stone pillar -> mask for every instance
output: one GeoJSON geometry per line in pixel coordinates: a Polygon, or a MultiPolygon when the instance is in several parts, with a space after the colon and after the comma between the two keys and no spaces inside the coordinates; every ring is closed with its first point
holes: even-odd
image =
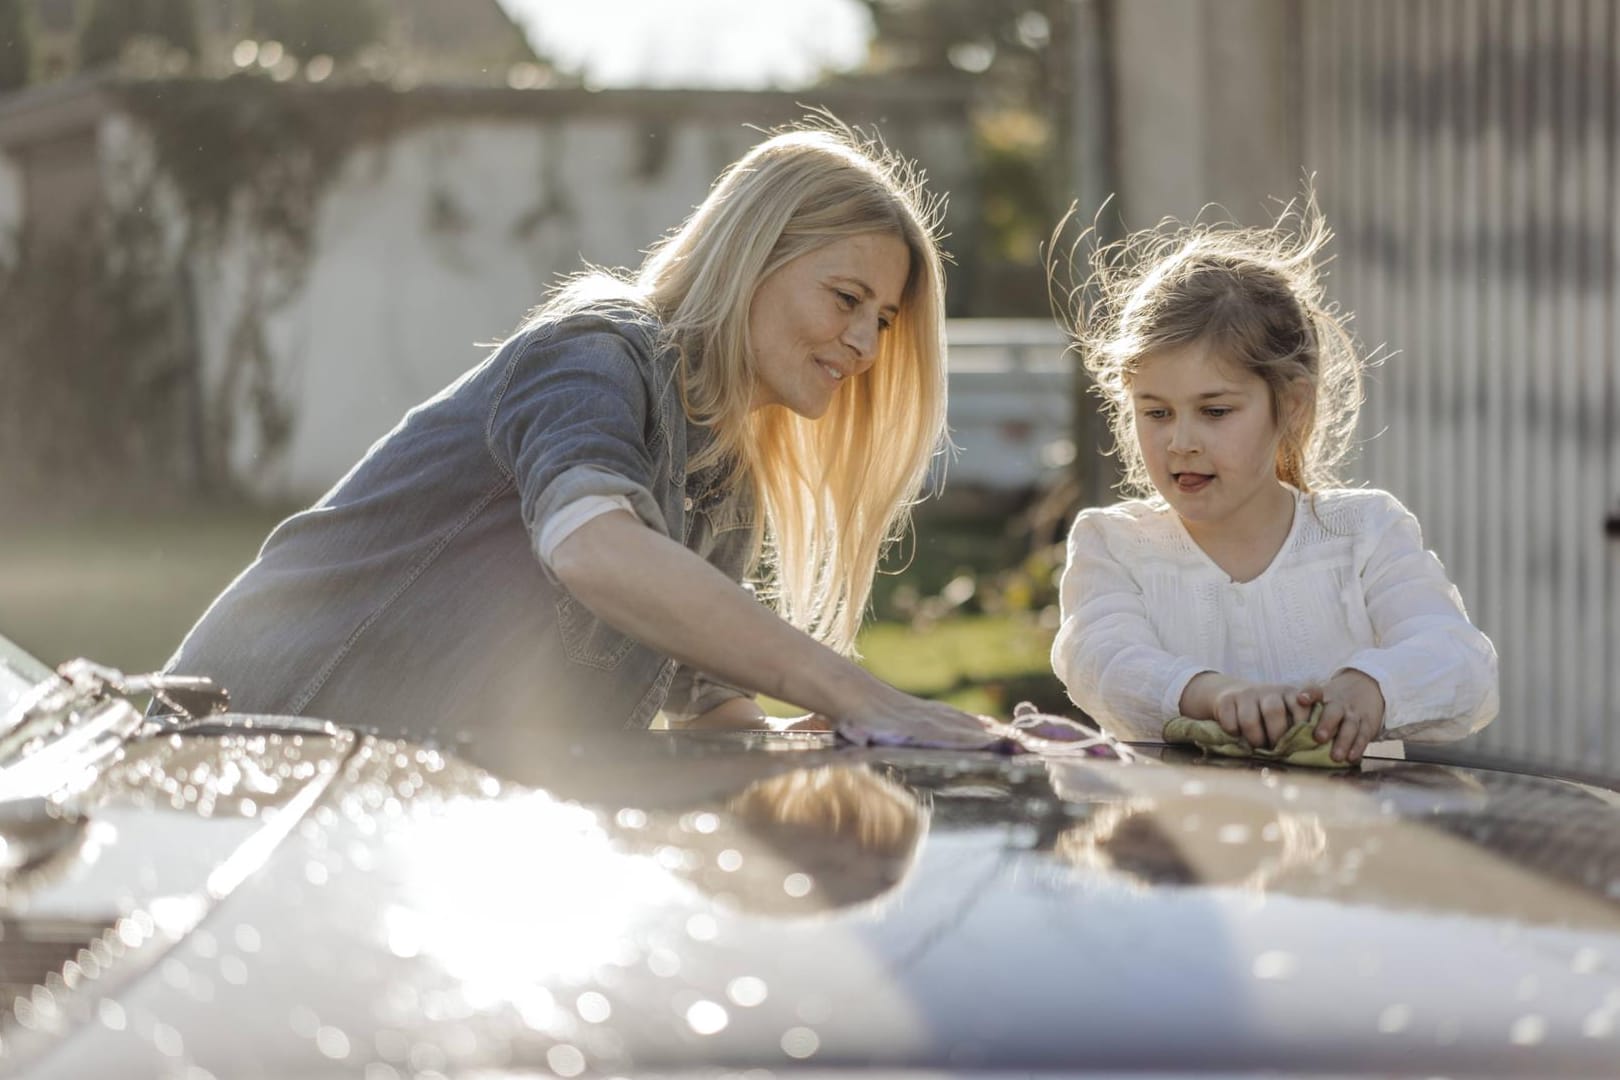
{"type": "Polygon", "coordinates": [[[1112,39],[1115,85],[1116,197],[1126,228],[1147,227],[1166,215],[1189,219],[1208,203],[1219,203],[1232,220],[1261,224],[1276,213],[1271,197],[1286,199],[1300,193],[1303,178],[1297,83],[1297,0],[1132,0],[1116,5],[1112,39]]]}

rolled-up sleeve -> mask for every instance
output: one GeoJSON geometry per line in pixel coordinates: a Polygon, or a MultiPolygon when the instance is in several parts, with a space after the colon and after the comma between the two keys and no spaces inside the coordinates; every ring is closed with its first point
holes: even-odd
{"type": "Polygon", "coordinates": [[[1078,516],[1070,534],[1060,592],[1061,623],[1051,652],[1054,669],[1074,703],[1112,734],[1130,740],[1160,740],[1164,722],[1178,714],[1180,695],[1193,677],[1208,668],[1164,649],[1149,619],[1140,587],[1109,550],[1102,526],[1106,510],[1086,510],[1078,516]]]}
{"type": "Polygon", "coordinates": [[[656,436],[657,415],[648,369],[631,341],[604,325],[573,329],[566,324],[517,344],[503,374],[503,385],[493,404],[486,434],[488,449],[498,464],[514,478],[526,528],[536,544],[548,521],[568,505],[590,496],[622,497],[648,526],[668,536],[672,530],[652,492],[655,465],[651,441],[656,436]]]}
{"type": "Polygon", "coordinates": [[[1437,557],[1423,546],[1420,527],[1415,517],[1391,497],[1367,530],[1374,543],[1360,573],[1368,613],[1377,646],[1357,651],[1342,666],[1364,672],[1378,682],[1386,702],[1385,730],[1391,737],[1421,741],[1456,739],[1478,730],[1495,718],[1499,705],[1497,656],[1491,641],[1470,622],[1460,596],[1437,557]]]}

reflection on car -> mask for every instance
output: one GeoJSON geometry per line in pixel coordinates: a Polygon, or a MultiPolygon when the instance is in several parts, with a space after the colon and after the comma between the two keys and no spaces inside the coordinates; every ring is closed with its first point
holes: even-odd
{"type": "MultiPolygon", "coordinates": [[[[1140,746],[1133,755],[995,754],[839,746],[830,735],[654,733],[539,746],[531,761],[475,762],[448,751],[307,721],[225,714],[134,730],[99,757],[79,757],[51,788],[0,800],[4,885],[0,930],[1,1059],[7,1073],[39,1077],[572,1076],[799,1069],[883,1071],[1607,1075],[1620,1056],[1620,795],[1595,785],[1430,762],[1377,761],[1331,773],[1140,746]]],[[[49,673],[15,650],[3,651],[10,731],[49,673]]]]}

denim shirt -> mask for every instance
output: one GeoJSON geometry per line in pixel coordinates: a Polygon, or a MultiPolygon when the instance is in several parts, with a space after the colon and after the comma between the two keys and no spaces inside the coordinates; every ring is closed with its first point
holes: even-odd
{"type": "Polygon", "coordinates": [[[717,486],[718,470],[689,475],[686,464],[710,433],[688,422],[680,403],[673,350],[658,347],[659,324],[640,312],[616,309],[527,327],[440,394],[415,408],[315,505],[278,525],[256,559],[210,606],[167,665],[174,672],[211,676],[231,692],[235,711],[313,716],[448,744],[520,748],[541,728],[645,727],[660,708],[698,713],[742,692],[683,668],[596,619],[539,561],[534,543],[548,517],[578,498],[592,494],[625,496],[645,524],[683,544],[738,581],[751,553],[753,513],[749,500],[717,486]]]}

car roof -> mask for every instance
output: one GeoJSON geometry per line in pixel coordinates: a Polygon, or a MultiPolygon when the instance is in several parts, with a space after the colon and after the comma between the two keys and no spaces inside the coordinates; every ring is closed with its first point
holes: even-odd
{"type": "MultiPolygon", "coordinates": [[[[176,778],[309,762],[328,787],[257,868],[223,889],[146,975],[105,986],[123,1018],[151,1017],[144,1035],[84,1025],[49,1058],[64,1076],[160,1053],[171,1030],[190,1061],[214,1073],[313,1074],[336,1058],[421,1068],[542,1070],[567,1075],[804,1068],[961,1071],[1313,1072],[1346,1074],[1593,1074],[1613,1065],[1620,1014],[1620,813],[1599,791],[1558,780],[1427,762],[1373,762],[1343,773],[1217,762],[1146,747],[1133,760],[839,746],[826,736],[669,734],[537,746],[533,761],[504,761],[500,776],[434,749],[386,739],[324,740],[305,736],[174,740],[119,765],[104,804],[132,866],[179,856],[160,822],[189,812],[150,796],[176,778]]],[[[231,800],[218,801],[212,818],[239,829],[231,800]]]]}

